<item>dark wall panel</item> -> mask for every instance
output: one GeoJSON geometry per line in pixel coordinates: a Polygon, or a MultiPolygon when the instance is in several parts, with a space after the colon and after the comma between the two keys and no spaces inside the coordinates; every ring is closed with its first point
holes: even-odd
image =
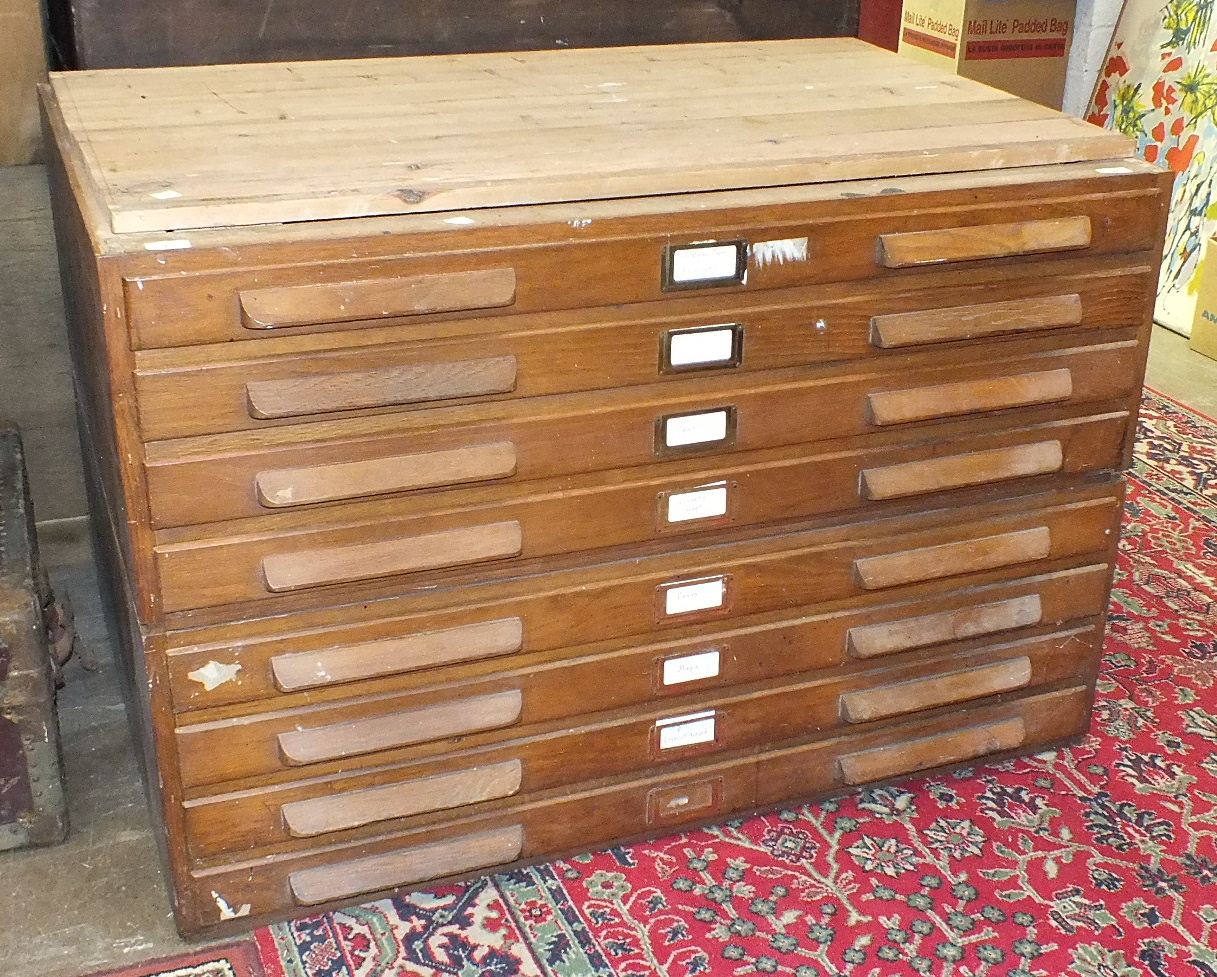
{"type": "Polygon", "coordinates": [[[467,0],[119,0],[48,0],[55,49],[63,66],[83,68],[121,67],[538,49],[808,36],[842,36],[856,33],[858,0],[510,0],[480,4],[467,0]]]}

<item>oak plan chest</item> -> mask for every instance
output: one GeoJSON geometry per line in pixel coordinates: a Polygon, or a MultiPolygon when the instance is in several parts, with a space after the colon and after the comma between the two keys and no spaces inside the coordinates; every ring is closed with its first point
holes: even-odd
{"type": "Polygon", "coordinates": [[[648,835],[925,770],[1061,745],[1087,730],[1142,378],[1170,181],[1115,134],[850,39],[57,74],[44,96],[93,512],[126,653],[182,931],[236,927],[648,835]]]}

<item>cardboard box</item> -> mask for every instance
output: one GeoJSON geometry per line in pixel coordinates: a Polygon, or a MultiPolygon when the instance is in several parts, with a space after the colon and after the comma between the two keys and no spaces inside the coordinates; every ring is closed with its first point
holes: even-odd
{"type": "Polygon", "coordinates": [[[1211,358],[1217,359],[1217,243],[1217,239],[1210,239],[1207,244],[1198,277],[1197,304],[1189,342],[1191,349],[1211,358]]]}
{"type": "Polygon", "coordinates": [[[898,52],[1058,110],[1062,103],[1076,0],[904,0],[898,52]]]}
{"type": "Polygon", "coordinates": [[[0,165],[29,163],[39,158],[41,139],[40,125],[35,86],[46,79],[43,27],[39,0],[0,0],[0,165]]]}

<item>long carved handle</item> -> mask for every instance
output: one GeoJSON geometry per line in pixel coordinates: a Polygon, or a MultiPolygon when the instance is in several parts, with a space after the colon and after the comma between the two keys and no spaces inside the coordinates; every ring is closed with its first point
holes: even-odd
{"type": "Polygon", "coordinates": [[[867,398],[869,422],[880,426],[1063,401],[1069,399],[1073,392],[1071,371],[1065,368],[1055,370],[932,386],[869,393],[867,398]]]}
{"type": "Polygon", "coordinates": [[[271,657],[270,664],[276,687],[285,692],[321,687],[385,675],[397,674],[459,662],[494,657],[520,650],[523,643],[523,626],[520,618],[512,617],[451,628],[305,652],[288,653],[271,657]]]}
{"type": "Polygon", "coordinates": [[[295,901],[301,905],[312,905],[471,871],[511,862],[520,857],[524,843],[524,828],[520,825],[512,825],[473,835],[469,835],[345,862],[299,870],[289,875],[289,884],[295,901]]]}
{"type": "Polygon", "coordinates": [[[879,315],[871,319],[871,344],[881,348],[890,348],[976,338],[1004,334],[1029,332],[1081,325],[1083,306],[1079,294],[1065,295],[1020,299],[964,306],[879,315]]]}
{"type": "Polygon", "coordinates": [[[513,795],[519,790],[522,779],[522,764],[518,759],[505,762],[422,778],[405,782],[330,795],[284,804],[280,811],[288,833],[295,837],[308,837],[386,820],[459,807],[513,795]]]}
{"type": "Polygon", "coordinates": [[[879,235],[877,245],[877,262],[886,268],[902,268],[941,263],[1006,257],[1087,248],[1091,242],[1091,224],[1088,216],[1076,216],[1000,224],[979,225],[912,232],[902,232],[879,235]]]}
{"type": "Polygon", "coordinates": [[[1042,618],[1042,605],[1038,593],[998,602],[851,628],[846,633],[846,646],[850,656],[863,659],[882,656],[922,647],[1010,630],[1039,623],[1042,618]]]}
{"type": "Polygon", "coordinates": [[[854,568],[860,586],[868,590],[878,589],[1024,563],[1046,558],[1051,553],[1051,535],[1048,527],[1036,527],[1024,530],[863,558],[855,559],[854,568]]]}
{"type": "Polygon", "coordinates": [[[517,450],[512,442],[495,442],[487,444],[415,454],[294,468],[264,470],[255,476],[255,485],[259,501],[263,506],[274,508],[302,505],[508,477],[516,472],[517,450]]]}
{"type": "Polygon", "coordinates": [[[969,453],[863,470],[860,476],[860,493],[863,498],[874,501],[891,499],[1061,471],[1064,462],[1063,451],[1060,441],[1048,441],[969,453]]]}
{"type": "Polygon", "coordinates": [[[1031,661],[1024,656],[1016,659],[843,694],[839,701],[842,719],[850,723],[862,723],[965,701],[1024,687],[1031,682],[1031,661]]]}
{"type": "Polygon", "coordinates": [[[837,761],[840,779],[847,785],[856,785],[889,778],[916,771],[956,763],[1021,746],[1026,737],[1025,725],[1021,717],[999,722],[844,755],[837,761]]]}
{"type": "Polygon", "coordinates": [[[267,555],[262,560],[263,575],[268,589],[276,593],[316,586],[361,580],[409,572],[457,566],[519,555],[522,549],[522,530],[519,522],[511,521],[375,542],[267,555]]]}
{"type": "Polygon", "coordinates": [[[351,410],[455,399],[510,392],[516,387],[517,361],[513,355],[479,359],[415,364],[374,369],[249,382],[246,386],[248,414],[256,419],[275,419],[351,410]]]}
{"type": "Polygon", "coordinates": [[[507,726],[518,719],[522,709],[522,693],[517,689],[484,696],[457,700],[386,715],[354,720],[308,729],[291,730],[277,735],[279,750],[285,762],[291,765],[303,765],[384,750],[507,726]]]}
{"type": "Polygon", "coordinates": [[[239,294],[242,325],[249,329],[273,329],[414,315],[504,307],[514,303],[516,291],[516,273],[511,267],[440,274],[329,283],[320,283],[242,290],[239,294]]]}

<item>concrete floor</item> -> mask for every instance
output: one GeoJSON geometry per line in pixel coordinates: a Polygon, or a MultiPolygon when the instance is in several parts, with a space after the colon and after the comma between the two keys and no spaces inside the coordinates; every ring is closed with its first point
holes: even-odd
{"type": "MultiPolygon", "coordinates": [[[[22,422],[26,433],[44,556],[57,591],[68,596],[75,607],[80,638],[101,660],[100,671],[86,672],[77,660],[69,663],[59,705],[72,831],[66,843],[47,849],[0,853],[0,975],[7,977],[76,977],[98,969],[123,966],[189,949],[174,930],[144,794],[126,722],[113,650],[106,631],[84,522],[78,451],[69,407],[71,399],[43,172],[39,167],[0,168],[0,413],[22,422]]],[[[1186,339],[1159,328],[1151,345],[1148,381],[1152,387],[1211,416],[1217,416],[1217,363],[1189,350],[1186,339]]]]}

